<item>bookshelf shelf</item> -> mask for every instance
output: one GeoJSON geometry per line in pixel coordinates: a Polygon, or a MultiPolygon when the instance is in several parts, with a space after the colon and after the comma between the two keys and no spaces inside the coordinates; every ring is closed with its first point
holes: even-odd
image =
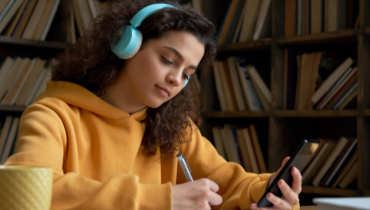
{"type": "Polygon", "coordinates": [[[273,116],[278,117],[314,117],[312,118],[321,117],[354,117],[360,114],[357,110],[307,110],[303,111],[291,110],[283,110],[281,111],[275,111],[273,112],[273,116]]]}
{"type": "Polygon", "coordinates": [[[232,43],[221,45],[219,49],[218,48],[218,53],[222,53],[239,52],[245,52],[257,50],[269,50],[271,47],[272,40],[270,37],[269,39],[265,39],[256,41],[250,41],[246,42],[232,43]]]}
{"type": "Polygon", "coordinates": [[[370,109],[366,109],[365,111],[364,109],[364,114],[362,115],[366,116],[370,116],[370,109]]]}
{"type": "Polygon", "coordinates": [[[228,111],[216,111],[214,112],[204,112],[203,115],[204,117],[209,118],[249,118],[253,117],[257,118],[262,117],[270,117],[272,113],[268,112],[258,111],[236,111],[232,112],[228,111]]]}
{"type": "Polygon", "coordinates": [[[24,111],[26,107],[25,106],[21,106],[5,105],[0,105],[0,112],[22,112],[24,111]]]}
{"type": "Polygon", "coordinates": [[[299,111],[295,110],[275,110],[270,112],[260,111],[239,111],[231,112],[227,111],[223,111],[203,112],[203,116],[207,118],[239,118],[262,117],[298,117],[296,118],[303,117],[309,117],[313,118],[322,117],[354,117],[362,115],[370,116],[370,110],[368,110],[363,113],[356,110],[318,110],[320,111],[312,110],[299,111]]]}
{"type": "Polygon", "coordinates": [[[0,36],[0,46],[18,46],[30,48],[34,48],[51,49],[59,51],[63,51],[71,46],[73,45],[69,43],[58,42],[52,41],[40,41],[25,39],[17,38],[6,36],[0,36]]]}
{"type": "Polygon", "coordinates": [[[357,36],[363,33],[365,31],[362,29],[348,29],[346,30],[342,30],[333,32],[329,32],[314,34],[295,36],[279,38],[277,41],[278,44],[284,44],[288,45],[295,44],[303,45],[308,44],[331,43],[336,42],[342,42],[340,41],[348,42],[355,41],[357,40],[357,36]]]}
{"type": "Polygon", "coordinates": [[[362,195],[362,192],[359,190],[353,190],[334,188],[315,187],[313,186],[303,186],[302,189],[302,193],[317,194],[321,195],[340,196],[358,196],[362,195]]]}

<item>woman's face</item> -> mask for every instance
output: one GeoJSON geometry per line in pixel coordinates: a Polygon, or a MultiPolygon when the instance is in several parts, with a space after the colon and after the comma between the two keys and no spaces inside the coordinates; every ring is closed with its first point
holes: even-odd
{"type": "Polygon", "coordinates": [[[146,106],[154,108],[158,107],[178,94],[182,89],[185,83],[187,77],[192,75],[195,71],[204,54],[204,46],[195,36],[188,32],[180,31],[169,31],[159,38],[148,40],[141,48],[137,55],[126,61],[122,71],[120,74],[116,84],[120,90],[121,94],[118,97],[135,106],[146,106]]]}

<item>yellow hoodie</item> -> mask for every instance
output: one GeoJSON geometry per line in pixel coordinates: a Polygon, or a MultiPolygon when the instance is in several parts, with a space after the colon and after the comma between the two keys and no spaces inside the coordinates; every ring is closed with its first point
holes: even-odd
{"type": "MultiPolygon", "coordinates": [[[[160,150],[153,156],[147,156],[142,153],[143,149],[141,143],[145,128],[145,123],[141,122],[146,116],[146,109],[142,110],[131,115],[107,103],[83,87],[72,83],[59,81],[47,83],[48,89],[39,96],[34,103],[25,110],[20,122],[17,153],[10,157],[5,164],[13,165],[49,166],[54,168],[52,205],[50,209],[172,209],[172,185],[184,183],[186,179],[179,165],[175,156],[163,162],[159,162],[160,150]]],[[[182,154],[187,158],[194,179],[207,178],[217,183],[221,189],[217,192],[223,197],[223,203],[216,208],[234,208],[249,209],[251,202],[257,202],[265,190],[270,174],[258,174],[246,173],[240,165],[226,162],[217,152],[210,142],[202,136],[197,128],[193,125],[192,141],[181,145],[182,154]]]]}

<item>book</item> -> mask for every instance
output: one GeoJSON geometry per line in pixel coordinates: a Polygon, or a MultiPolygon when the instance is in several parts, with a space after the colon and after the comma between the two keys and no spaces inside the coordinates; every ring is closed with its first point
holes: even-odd
{"type": "Polygon", "coordinates": [[[259,87],[255,80],[256,79],[251,78],[252,83],[255,90],[260,101],[262,105],[264,110],[266,111],[270,111],[271,107],[270,109],[270,105],[269,103],[263,94],[261,89],[259,87]]]}
{"type": "Polygon", "coordinates": [[[318,172],[315,176],[312,182],[313,185],[317,187],[318,185],[319,187],[319,183],[324,176],[327,172],[329,168],[333,163],[343,149],[346,144],[347,144],[348,140],[346,137],[341,137],[336,144],[333,150],[330,154],[326,159],[322,166],[318,172]]]}
{"type": "Polygon", "coordinates": [[[24,58],[16,58],[15,61],[14,66],[13,64],[11,69],[10,69],[8,74],[6,78],[4,78],[4,82],[2,84],[0,88],[0,101],[6,93],[9,87],[11,87],[13,83],[16,79],[21,71],[24,67],[28,60],[28,58],[22,59],[24,58]]]}
{"type": "Polygon", "coordinates": [[[295,31],[296,25],[296,0],[285,0],[285,35],[286,37],[293,36],[297,33],[295,31]]]}
{"type": "Polygon", "coordinates": [[[53,21],[57,10],[59,6],[61,0],[56,0],[54,4],[50,15],[49,16],[44,28],[43,29],[43,30],[41,34],[40,40],[44,41],[45,40],[51,26],[51,24],[53,21]]]}
{"type": "Polygon", "coordinates": [[[259,173],[267,173],[267,170],[265,162],[263,156],[262,152],[258,138],[256,130],[254,125],[250,125],[249,127],[250,135],[251,133],[251,138],[253,143],[254,149],[256,155],[259,168],[260,169],[259,173]]]}
{"type": "Polygon", "coordinates": [[[242,155],[241,152],[241,148],[239,142],[237,133],[237,129],[236,126],[226,124],[225,127],[229,128],[231,130],[234,142],[234,147],[236,147],[237,157],[238,155],[239,164],[244,168],[245,168],[242,155]]]}
{"type": "Polygon", "coordinates": [[[252,80],[255,80],[256,83],[259,89],[260,89],[264,96],[267,100],[270,105],[271,103],[271,94],[270,90],[269,90],[264,82],[256,70],[252,65],[251,68],[248,69],[248,73],[252,80]]]}
{"type": "Polygon", "coordinates": [[[213,127],[212,130],[213,137],[214,139],[215,147],[219,155],[225,158],[226,159],[224,148],[222,141],[221,133],[220,132],[220,128],[218,127],[213,127]]]}
{"type": "Polygon", "coordinates": [[[41,82],[41,83],[31,101],[32,103],[37,97],[39,95],[47,89],[47,82],[51,80],[51,72],[50,67],[45,69],[46,71],[45,76],[41,82]]]}
{"type": "Polygon", "coordinates": [[[318,138],[318,139],[320,142],[317,148],[313,154],[312,154],[310,158],[307,162],[305,166],[301,169],[301,174],[303,174],[307,168],[315,158],[320,151],[323,147],[325,144],[326,140],[322,138],[318,138]]]}
{"type": "Polygon", "coordinates": [[[349,171],[357,159],[358,155],[358,152],[356,148],[355,151],[353,154],[350,154],[350,158],[349,158],[348,162],[345,163],[345,165],[338,176],[335,180],[335,182],[330,186],[334,188],[335,188],[343,178],[349,171]]]}
{"type": "Polygon", "coordinates": [[[5,28],[18,10],[21,6],[24,0],[12,0],[8,2],[8,3],[2,12],[1,11],[0,18],[0,33],[2,33],[5,28]]]}
{"type": "Polygon", "coordinates": [[[37,58],[34,65],[25,81],[23,86],[20,90],[18,95],[15,99],[14,104],[19,106],[23,105],[24,101],[25,101],[27,96],[30,92],[37,79],[38,76],[43,68],[44,65],[46,61],[39,58],[37,58]]]}
{"type": "Polygon", "coordinates": [[[1,87],[7,77],[9,73],[12,68],[12,65],[14,65],[14,59],[11,57],[7,56],[5,60],[1,66],[0,71],[0,87],[1,87]]]}
{"type": "Polygon", "coordinates": [[[13,33],[13,32],[20,21],[25,12],[26,8],[30,2],[32,0],[25,0],[21,5],[16,14],[12,19],[11,21],[6,28],[3,34],[3,35],[7,36],[11,36],[13,33]]]}
{"type": "Polygon", "coordinates": [[[16,38],[20,38],[24,31],[27,23],[28,22],[33,11],[36,5],[37,1],[38,0],[31,0],[25,9],[24,13],[18,24],[12,33],[12,36],[16,38]]]}
{"type": "Polygon", "coordinates": [[[322,25],[322,8],[322,0],[311,0],[311,21],[311,33],[321,33],[322,25]]]}
{"type": "Polygon", "coordinates": [[[295,104],[298,76],[298,69],[297,56],[298,52],[294,50],[289,49],[285,49],[287,50],[284,50],[284,81],[284,110],[294,110],[295,108],[295,104]]]}
{"type": "Polygon", "coordinates": [[[341,92],[345,91],[348,91],[357,81],[357,68],[354,68],[350,67],[342,76],[342,77],[338,79],[338,80],[326,94],[325,96],[317,106],[317,109],[321,109],[332,108],[332,105],[330,108],[329,105],[331,103],[333,103],[337,101],[335,99],[339,93],[345,94],[341,92]]]}
{"type": "Polygon", "coordinates": [[[309,86],[313,69],[314,60],[315,58],[315,54],[313,53],[305,53],[302,58],[302,62],[301,67],[299,70],[300,71],[299,75],[300,77],[297,83],[297,90],[298,94],[297,101],[297,110],[306,110],[307,108],[307,102],[308,98],[307,93],[311,91],[309,91],[309,86]]]}
{"type": "Polygon", "coordinates": [[[244,42],[248,40],[252,40],[254,28],[256,23],[257,18],[259,9],[260,7],[261,0],[256,0],[252,1],[247,1],[246,4],[246,12],[244,16],[243,25],[242,23],[240,35],[239,42],[244,42]]]}
{"type": "Polygon", "coordinates": [[[47,4],[45,6],[43,13],[40,18],[38,23],[33,34],[31,38],[34,40],[40,40],[42,32],[45,27],[48,20],[51,15],[52,10],[56,2],[56,0],[48,0],[47,4]]]}
{"type": "Polygon", "coordinates": [[[77,8],[78,9],[77,12],[80,13],[81,22],[84,30],[86,30],[89,26],[92,19],[92,16],[88,5],[87,0],[75,0],[77,8]]]}
{"type": "Polygon", "coordinates": [[[356,82],[347,92],[337,103],[333,108],[333,109],[337,109],[341,110],[351,101],[357,96],[357,89],[358,83],[356,82]]]}
{"type": "Polygon", "coordinates": [[[229,8],[226,14],[224,22],[222,26],[220,34],[218,39],[220,44],[225,43],[231,43],[234,34],[238,23],[238,20],[242,12],[244,6],[245,0],[232,0],[230,4],[229,8]]]}
{"type": "MultiPolygon", "coordinates": [[[[73,1],[71,0],[61,0],[59,6],[55,15],[55,20],[53,24],[51,26],[49,34],[54,40],[62,42],[72,43],[72,44],[76,43],[75,19],[73,1]]],[[[96,1],[92,1],[95,2],[96,4],[96,1]]]]}
{"type": "Polygon", "coordinates": [[[16,133],[18,129],[18,126],[20,118],[16,117],[15,117],[12,122],[7,138],[5,142],[5,144],[2,150],[0,164],[4,164],[7,159],[8,159],[10,152],[11,146],[12,148],[13,143],[15,140],[16,133]]]}
{"type": "Polygon", "coordinates": [[[339,90],[332,95],[334,95],[330,101],[324,106],[324,109],[328,109],[326,110],[332,109],[337,102],[338,101],[342,98],[345,94],[353,85],[357,83],[357,76],[358,72],[356,67],[355,69],[355,73],[351,75],[349,75],[350,77],[348,80],[344,81],[344,85],[338,88],[339,90]]]}
{"type": "Polygon", "coordinates": [[[247,153],[248,153],[252,168],[253,173],[260,173],[259,170],[256,154],[255,156],[255,150],[253,146],[253,143],[251,137],[250,132],[247,126],[246,128],[245,128],[242,129],[242,130],[244,137],[244,139],[246,143],[247,149],[247,153]]]}
{"type": "Polygon", "coordinates": [[[336,31],[345,29],[346,23],[346,0],[329,0],[328,3],[328,11],[327,9],[328,15],[328,20],[327,18],[328,24],[328,31],[336,31]]]}
{"type": "Polygon", "coordinates": [[[22,105],[26,106],[30,105],[38,90],[46,75],[47,71],[44,67],[40,72],[38,76],[37,75],[37,80],[35,82],[32,86],[31,91],[30,89],[29,93],[26,98],[22,103],[22,105]]]}
{"type": "Polygon", "coordinates": [[[334,147],[335,147],[336,143],[332,141],[326,140],[323,146],[316,156],[308,166],[306,170],[302,174],[302,183],[303,185],[307,185],[310,184],[312,180],[317,173],[320,169],[324,162],[323,160],[327,159],[334,147]]]}
{"type": "Polygon", "coordinates": [[[241,59],[234,57],[230,57],[228,58],[227,59],[228,66],[229,68],[229,72],[232,82],[233,92],[235,93],[238,110],[241,111],[246,110],[246,106],[242,92],[242,90],[239,78],[238,77],[238,73],[236,67],[236,63],[241,59]]]}
{"type": "Polygon", "coordinates": [[[253,37],[253,40],[257,40],[271,37],[271,0],[262,0],[259,12],[253,37]]]}
{"type": "Polygon", "coordinates": [[[324,95],[334,84],[347,69],[351,66],[353,62],[352,58],[348,57],[332,74],[328,77],[316,91],[312,97],[311,99],[314,104],[317,104],[319,101],[324,95]]]}
{"type": "Polygon", "coordinates": [[[221,78],[221,74],[218,65],[216,61],[215,60],[212,64],[214,74],[215,78],[216,91],[217,93],[220,104],[221,111],[227,111],[227,109],[225,95],[224,91],[222,87],[221,78]]]}
{"type": "Polygon", "coordinates": [[[308,97],[306,97],[307,104],[306,107],[308,110],[312,110],[313,108],[313,104],[310,100],[314,93],[316,89],[317,80],[320,64],[322,53],[323,52],[315,52],[314,55],[313,68],[312,68],[309,80],[308,87],[308,97]]]}
{"type": "Polygon", "coordinates": [[[0,1],[0,16],[1,14],[5,8],[9,3],[11,0],[4,0],[0,1]]]}
{"type": "Polygon", "coordinates": [[[234,162],[240,164],[240,160],[239,159],[237,150],[236,146],[234,142],[234,138],[232,132],[230,128],[225,127],[220,130],[221,132],[222,139],[226,148],[226,152],[229,159],[229,161],[234,162]]]}
{"type": "Polygon", "coordinates": [[[227,62],[225,61],[215,61],[217,62],[221,77],[220,77],[223,90],[224,90],[224,94],[226,101],[227,110],[230,111],[237,111],[238,109],[235,95],[233,91],[232,82],[230,75],[228,72],[229,71],[227,62]]]}
{"type": "Polygon", "coordinates": [[[356,160],[353,165],[352,165],[350,169],[340,182],[339,185],[340,188],[344,189],[357,178],[358,174],[358,160],[356,160]]]}
{"type": "Polygon", "coordinates": [[[247,4],[244,4],[242,11],[242,13],[241,13],[239,18],[238,21],[234,34],[232,41],[232,43],[234,43],[239,42],[239,41],[241,30],[242,25],[246,11],[246,8],[247,4]]]}
{"type": "Polygon", "coordinates": [[[237,67],[239,75],[240,83],[241,83],[245,101],[248,108],[248,110],[255,111],[261,111],[263,110],[263,106],[258,96],[254,86],[250,77],[249,78],[248,69],[250,67],[245,66],[245,64],[240,62],[237,62],[237,67]]]}
{"type": "Polygon", "coordinates": [[[87,0],[87,2],[89,6],[92,17],[93,18],[95,18],[98,14],[99,13],[98,10],[96,3],[95,4],[94,0],[87,0]]]}
{"type": "Polygon", "coordinates": [[[325,176],[320,183],[320,186],[328,186],[332,184],[333,184],[333,181],[332,180],[337,176],[340,169],[348,160],[349,155],[355,151],[356,150],[357,138],[354,138],[354,137],[350,139],[342,150],[338,157],[335,161],[331,166],[325,176]]]}
{"type": "Polygon", "coordinates": [[[241,129],[237,129],[238,140],[242,157],[242,158],[244,165],[246,171],[249,172],[253,172],[253,171],[250,159],[249,158],[248,151],[245,138],[244,139],[244,135],[241,129]]]}
{"type": "Polygon", "coordinates": [[[48,2],[52,0],[38,0],[38,1],[32,13],[28,22],[27,23],[21,38],[26,39],[32,39],[33,36],[39,23],[42,16],[45,12],[46,7],[48,2]]]}
{"type": "Polygon", "coordinates": [[[13,120],[13,116],[7,116],[5,120],[4,125],[2,127],[2,131],[0,137],[0,158],[1,156],[1,152],[4,147],[9,131],[13,120]]]}
{"type": "Polygon", "coordinates": [[[315,198],[313,199],[313,203],[317,204],[319,210],[325,209],[326,210],[364,210],[369,209],[370,198],[368,197],[342,197],[338,198],[315,198]]]}
{"type": "Polygon", "coordinates": [[[12,85],[10,86],[8,91],[4,98],[1,100],[1,104],[7,105],[11,105],[13,104],[15,99],[19,93],[23,85],[35,63],[36,59],[29,59],[24,67],[21,71],[16,79],[12,85]]]}

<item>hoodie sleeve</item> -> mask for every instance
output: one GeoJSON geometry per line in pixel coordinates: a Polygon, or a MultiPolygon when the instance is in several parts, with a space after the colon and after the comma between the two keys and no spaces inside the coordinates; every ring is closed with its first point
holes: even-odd
{"type": "Polygon", "coordinates": [[[51,209],[127,209],[131,210],[142,209],[171,209],[172,205],[172,187],[170,183],[154,185],[148,184],[139,184],[139,176],[127,174],[119,174],[112,176],[109,180],[104,183],[91,179],[74,172],[64,173],[66,160],[69,152],[67,148],[67,133],[62,120],[57,113],[49,108],[39,104],[35,104],[30,106],[25,110],[20,122],[17,153],[12,156],[6,161],[5,165],[14,165],[45,166],[53,168],[53,191],[51,209]]]}
{"type": "MultiPolygon", "coordinates": [[[[223,200],[222,204],[218,206],[212,206],[212,209],[234,209],[239,207],[241,209],[250,209],[251,203],[257,203],[264,193],[267,187],[268,181],[272,174],[257,174],[245,172],[245,170],[238,164],[231,162],[227,162],[224,158],[219,155],[214,147],[208,140],[201,136],[198,128],[194,124],[192,127],[191,142],[182,144],[181,150],[188,162],[194,180],[202,178],[207,178],[215,182],[219,185],[219,190],[217,193],[222,196],[223,200]]],[[[186,179],[180,167],[178,167],[178,183],[186,182],[186,179]]],[[[299,210],[299,204],[293,207],[294,210],[299,210]]]]}

